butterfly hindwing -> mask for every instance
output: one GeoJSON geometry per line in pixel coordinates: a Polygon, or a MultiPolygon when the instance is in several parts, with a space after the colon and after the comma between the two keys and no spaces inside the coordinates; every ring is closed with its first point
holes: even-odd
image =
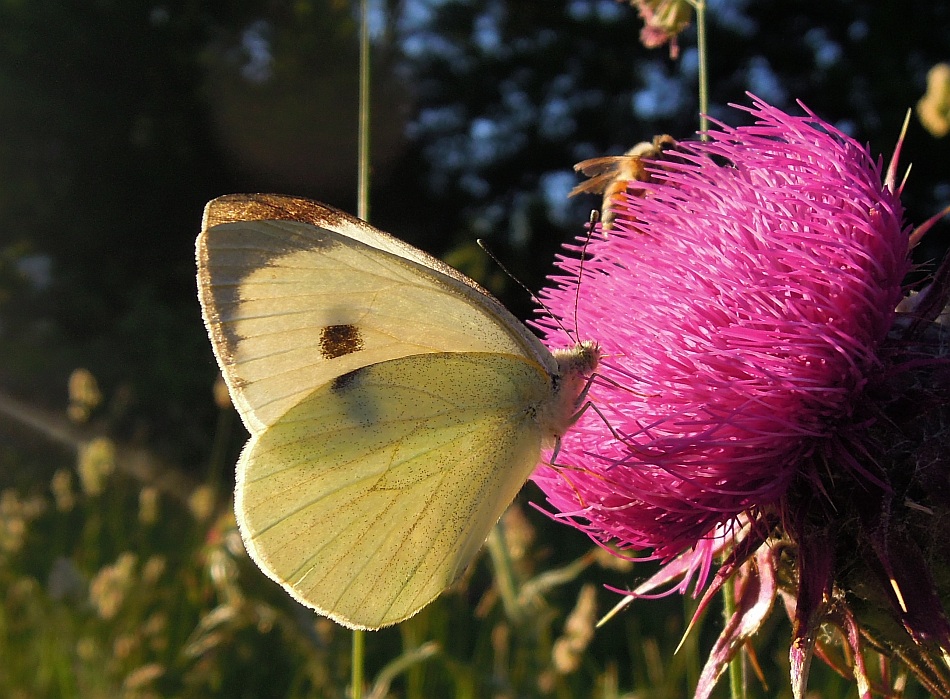
{"type": "Polygon", "coordinates": [[[251,440],[239,461],[236,501],[242,533],[249,552],[267,574],[303,603],[351,627],[376,628],[406,619],[432,600],[461,573],[537,463],[542,438],[534,412],[551,394],[550,378],[538,365],[513,355],[473,353],[438,353],[403,357],[359,369],[313,391],[271,427],[251,440]]]}

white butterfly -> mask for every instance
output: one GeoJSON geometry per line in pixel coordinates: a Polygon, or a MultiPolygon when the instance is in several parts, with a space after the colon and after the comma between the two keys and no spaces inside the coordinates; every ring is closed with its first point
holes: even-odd
{"type": "Polygon", "coordinates": [[[204,320],[234,403],[252,436],[237,462],[236,516],[247,550],[261,569],[300,602],[348,627],[375,629],[407,619],[434,599],[461,574],[536,465],[543,446],[553,446],[575,420],[601,353],[592,341],[553,354],[489,293],[453,268],[343,212],[309,200],[273,195],[230,195],[209,202],[197,242],[198,285],[204,320]]]}

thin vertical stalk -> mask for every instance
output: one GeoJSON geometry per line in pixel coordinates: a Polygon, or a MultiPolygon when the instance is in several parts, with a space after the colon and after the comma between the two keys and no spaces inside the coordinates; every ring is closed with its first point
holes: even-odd
{"type": "Polygon", "coordinates": [[[709,123],[708,118],[709,95],[708,72],[708,58],[706,24],[706,0],[694,0],[694,6],[696,13],[697,39],[698,67],[698,86],[700,121],[700,132],[702,140],[708,140],[709,123]]]}
{"type": "MultiPolygon", "coordinates": [[[[368,20],[369,12],[369,0],[360,0],[359,90],[358,125],[358,171],[357,194],[357,216],[366,221],[369,216],[369,152],[370,142],[369,138],[370,124],[370,44],[368,20]]],[[[362,699],[364,682],[364,632],[360,630],[352,630],[351,665],[351,686],[353,699],[362,699]]]]}
{"type": "Polygon", "coordinates": [[[368,19],[369,11],[369,0],[360,0],[359,94],[358,143],[357,216],[365,221],[369,219],[369,184],[370,162],[369,154],[370,144],[370,45],[368,19]]]}
{"type": "Polygon", "coordinates": [[[520,622],[520,611],[518,603],[518,587],[514,570],[504,531],[504,523],[501,519],[492,529],[487,540],[487,546],[495,573],[495,580],[507,617],[516,623],[520,622]]]}
{"type": "Polygon", "coordinates": [[[351,655],[351,696],[355,699],[362,699],[363,695],[364,679],[364,659],[365,655],[364,648],[364,631],[360,630],[353,630],[351,633],[352,640],[351,655]]]}

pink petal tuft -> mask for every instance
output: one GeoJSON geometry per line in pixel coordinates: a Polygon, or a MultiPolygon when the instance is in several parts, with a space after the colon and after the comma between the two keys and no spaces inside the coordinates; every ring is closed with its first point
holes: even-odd
{"type": "MultiPolygon", "coordinates": [[[[599,340],[605,356],[589,396],[604,417],[589,409],[563,440],[555,467],[540,467],[533,477],[563,518],[600,541],[654,551],[655,556],[669,560],[743,513],[754,514],[777,502],[795,479],[818,479],[803,466],[835,451],[836,426],[849,418],[871,372],[879,366],[877,351],[892,324],[908,262],[908,236],[898,195],[882,185],[882,166],[859,144],[812,114],[792,116],[754,99],[754,125],[734,128],[720,124],[709,142],[681,143],[678,154],[649,169],[654,181],[635,183],[644,195],[619,197],[612,231],[589,241],[582,269],[577,244],[558,262],[562,272],[542,294],[543,303],[568,327],[574,327],[574,307],[579,336],[599,340]]],[[[573,345],[554,318],[542,316],[537,323],[551,346],[573,345]]]]}

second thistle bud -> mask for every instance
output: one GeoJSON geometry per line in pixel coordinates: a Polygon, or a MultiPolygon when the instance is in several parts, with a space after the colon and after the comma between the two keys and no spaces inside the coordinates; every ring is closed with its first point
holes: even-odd
{"type": "Polygon", "coordinates": [[[678,51],[677,37],[689,25],[692,18],[693,8],[687,0],[629,0],[630,4],[637,9],[644,22],[640,37],[641,43],[648,48],[657,48],[669,42],[671,58],[678,58],[678,51]]]}

